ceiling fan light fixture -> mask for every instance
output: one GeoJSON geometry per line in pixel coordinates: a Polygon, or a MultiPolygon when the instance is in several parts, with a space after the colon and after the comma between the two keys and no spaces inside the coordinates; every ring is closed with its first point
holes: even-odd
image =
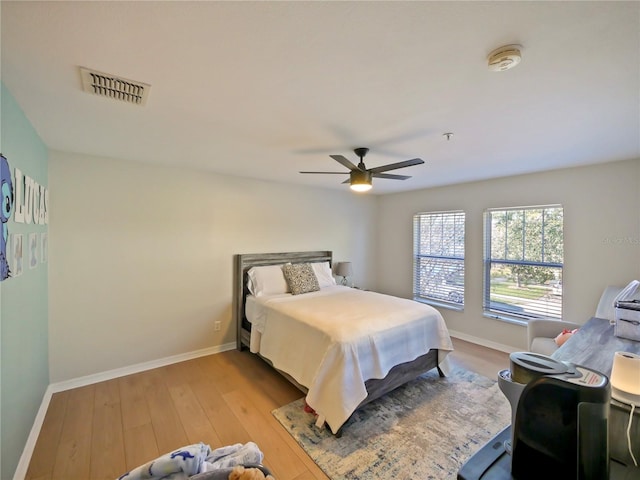
{"type": "Polygon", "coordinates": [[[367,171],[358,170],[354,170],[350,172],[350,188],[357,192],[366,192],[372,188],[372,176],[371,172],[367,171]]]}
{"type": "Polygon", "coordinates": [[[360,158],[358,165],[356,165],[342,155],[330,155],[330,157],[348,169],[348,172],[301,171],[302,174],[338,174],[349,173],[350,178],[341,183],[345,184],[349,183],[351,189],[357,192],[366,192],[372,188],[372,177],[387,179],[398,180],[405,180],[411,178],[411,176],[391,174],[385,172],[402,168],[423,164],[423,160],[419,158],[415,158],[408,160],[380,166],[369,169],[364,165],[364,157],[370,149],[362,147],[354,149],[354,153],[360,158]]]}

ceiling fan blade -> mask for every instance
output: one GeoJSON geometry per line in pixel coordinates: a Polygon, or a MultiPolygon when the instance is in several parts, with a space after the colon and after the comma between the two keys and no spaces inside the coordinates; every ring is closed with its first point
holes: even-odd
{"type": "Polygon", "coordinates": [[[358,170],[358,167],[355,165],[350,161],[343,156],[341,155],[330,155],[331,159],[332,158],[343,165],[351,170],[358,170]]]}
{"type": "Polygon", "coordinates": [[[342,182],[342,184],[349,184],[351,182],[350,178],[342,182]]]}
{"type": "Polygon", "coordinates": [[[369,169],[370,172],[375,173],[379,173],[391,170],[412,166],[422,164],[425,162],[419,158],[415,158],[413,159],[404,161],[373,168],[369,169]]]}
{"type": "Polygon", "coordinates": [[[336,174],[347,175],[350,173],[348,172],[331,172],[313,171],[301,171],[298,173],[305,174],[336,174]]]}
{"type": "Polygon", "coordinates": [[[372,177],[387,179],[404,180],[411,178],[411,176],[399,175],[392,174],[376,173],[372,173],[372,177]]]}

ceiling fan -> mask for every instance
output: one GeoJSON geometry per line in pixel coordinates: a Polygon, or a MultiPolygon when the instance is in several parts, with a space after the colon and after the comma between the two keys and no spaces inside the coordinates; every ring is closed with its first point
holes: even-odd
{"type": "Polygon", "coordinates": [[[382,173],[392,170],[421,164],[425,163],[421,158],[416,158],[400,162],[385,165],[369,169],[367,169],[363,161],[364,157],[370,149],[366,148],[357,148],[353,151],[360,159],[357,166],[342,155],[330,155],[330,157],[349,169],[349,172],[329,172],[301,171],[302,174],[349,174],[350,178],[342,183],[350,183],[351,189],[361,192],[371,189],[372,185],[372,177],[399,180],[405,180],[412,177],[408,176],[382,173]]]}

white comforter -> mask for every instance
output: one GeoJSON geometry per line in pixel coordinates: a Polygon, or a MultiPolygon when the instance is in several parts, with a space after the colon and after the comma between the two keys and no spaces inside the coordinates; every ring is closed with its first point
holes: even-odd
{"type": "Polygon", "coordinates": [[[334,285],[312,293],[294,296],[289,294],[269,297],[251,297],[247,298],[246,313],[254,332],[259,332],[258,342],[253,342],[252,349],[271,361],[276,368],[285,372],[308,389],[306,401],[330,427],[335,434],[367,395],[365,380],[384,378],[393,366],[413,360],[433,349],[439,349],[439,363],[453,347],[442,315],[430,306],[411,300],[334,285]]]}

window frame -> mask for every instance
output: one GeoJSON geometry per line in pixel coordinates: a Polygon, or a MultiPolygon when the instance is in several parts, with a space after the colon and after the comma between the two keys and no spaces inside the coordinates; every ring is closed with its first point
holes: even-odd
{"type": "MultiPolygon", "coordinates": [[[[465,278],[466,234],[466,213],[462,210],[448,210],[446,211],[420,212],[413,215],[413,296],[414,300],[436,306],[460,311],[464,310],[466,289],[465,278]],[[446,297],[425,295],[420,292],[419,260],[425,258],[452,262],[459,263],[462,268],[453,268],[449,275],[454,275],[458,272],[462,272],[461,281],[461,285],[457,284],[452,288],[452,292],[457,293],[461,290],[461,297],[455,296],[461,300],[459,301],[451,299],[451,293],[446,297]],[[424,253],[420,248],[419,236],[421,223],[425,221],[429,217],[438,217],[442,218],[448,216],[453,217],[454,227],[454,235],[458,235],[461,233],[455,231],[461,223],[462,231],[462,254],[458,255],[456,247],[460,245],[454,241],[453,249],[454,249],[453,255],[436,255],[432,252],[424,253]]],[[[446,272],[442,275],[447,276],[446,272]]],[[[444,223],[442,227],[444,232],[444,223]]],[[[441,282],[445,282],[444,278],[441,282]]],[[[442,233],[440,238],[443,238],[442,233]]]]}
{"type": "MultiPolygon", "coordinates": [[[[491,266],[495,264],[508,265],[519,265],[560,269],[559,280],[561,286],[564,270],[564,207],[560,204],[490,208],[483,210],[483,239],[484,243],[483,254],[483,316],[523,325],[527,324],[529,320],[538,319],[561,320],[563,313],[563,292],[559,296],[559,315],[555,316],[547,315],[536,316],[534,312],[529,311],[520,315],[516,313],[509,313],[496,309],[491,309],[491,266]],[[542,229],[541,233],[542,239],[541,247],[542,261],[526,260],[509,260],[505,258],[497,259],[492,259],[492,214],[503,212],[528,211],[540,209],[543,213],[542,229]],[[550,209],[560,209],[562,213],[562,261],[544,261],[545,234],[544,211],[550,209]]],[[[526,234],[523,234],[523,258],[526,250],[526,234]]],[[[507,248],[505,245],[505,253],[507,248]]]]}

